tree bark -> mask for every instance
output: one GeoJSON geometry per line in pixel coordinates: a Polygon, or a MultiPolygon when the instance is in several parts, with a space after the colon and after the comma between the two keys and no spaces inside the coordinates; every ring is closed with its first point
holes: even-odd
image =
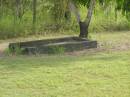
{"type": "Polygon", "coordinates": [[[3,15],[3,4],[2,0],[0,0],[0,19],[3,15]]]}
{"type": "Polygon", "coordinates": [[[84,22],[79,21],[81,22],[79,22],[80,29],[80,33],[79,37],[84,38],[88,38],[88,30],[91,20],[93,13],[93,12],[95,5],[96,0],[91,0],[89,6],[87,14],[87,16],[84,22]]]}
{"type": "Polygon", "coordinates": [[[64,16],[66,21],[70,22],[71,18],[71,12],[68,10],[66,11],[64,16]]]}
{"type": "Polygon", "coordinates": [[[69,4],[71,12],[72,11],[76,17],[78,23],[80,23],[81,19],[81,17],[79,11],[75,5],[74,2],[70,2],[69,4]]]}
{"type": "Polygon", "coordinates": [[[21,0],[16,0],[16,18],[18,19],[19,18],[20,20],[21,16],[21,0]]]}
{"type": "Polygon", "coordinates": [[[80,33],[79,37],[84,38],[86,38],[88,35],[88,26],[85,22],[81,22],[80,20],[79,25],[80,29],[80,33]]]}
{"type": "Polygon", "coordinates": [[[71,13],[69,4],[69,0],[65,3],[67,3],[67,5],[65,9],[65,13],[64,16],[67,22],[70,22],[71,18],[71,13]]]}
{"type": "Polygon", "coordinates": [[[116,8],[115,10],[115,20],[117,23],[118,14],[118,10],[116,8]]]}
{"type": "Polygon", "coordinates": [[[37,4],[37,0],[33,0],[33,31],[34,33],[36,29],[35,25],[36,27],[36,4],[37,6],[36,2],[37,4]]]}

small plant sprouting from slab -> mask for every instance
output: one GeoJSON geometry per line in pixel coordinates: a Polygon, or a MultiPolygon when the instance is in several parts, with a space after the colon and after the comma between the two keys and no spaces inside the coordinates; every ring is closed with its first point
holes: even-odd
{"type": "Polygon", "coordinates": [[[60,46],[55,46],[51,47],[48,47],[48,52],[47,50],[48,54],[61,54],[65,53],[65,48],[60,46]]]}
{"type": "Polygon", "coordinates": [[[9,54],[18,55],[23,54],[25,50],[24,48],[20,48],[20,45],[16,45],[11,47],[5,51],[7,55],[8,54],[9,56],[9,54]]]}

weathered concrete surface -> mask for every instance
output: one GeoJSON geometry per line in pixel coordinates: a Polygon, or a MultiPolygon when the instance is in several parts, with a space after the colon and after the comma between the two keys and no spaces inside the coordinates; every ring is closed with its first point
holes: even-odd
{"type": "Polygon", "coordinates": [[[44,40],[32,41],[27,42],[13,43],[10,44],[9,47],[11,50],[15,50],[16,48],[20,48],[24,49],[24,52],[27,53],[47,53],[54,48],[64,48],[65,52],[69,52],[77,50],[80,50],[93,48],[97,48],[97,41],[92,41],[85,39],[84,39],[77,37],[65,37],[65,38],[49,39],[44,40]]]}

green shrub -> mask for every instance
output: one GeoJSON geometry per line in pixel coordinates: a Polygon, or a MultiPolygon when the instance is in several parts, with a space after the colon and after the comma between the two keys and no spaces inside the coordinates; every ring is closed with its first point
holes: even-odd
{"type": "Polygon", "coordinates": [[[15,55],[19,55],[24,54],[25,49],[19,47],[19,45],[15,45],[12,49],[11,47],[5,50],[5,53],[9,55],[11,54],[15,55]]]}
{"type": "Polygon", "coordinates": [[[49,47],[47,52],[49,53],[47,54],[61,54],[65,53],[65,48],[60,46],[51,46],[53,47],[49,47]]]}

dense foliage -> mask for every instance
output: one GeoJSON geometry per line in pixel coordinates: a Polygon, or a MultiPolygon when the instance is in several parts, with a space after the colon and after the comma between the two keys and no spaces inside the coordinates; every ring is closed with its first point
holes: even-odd
{"type": "MultiPolygon", "coordinates": [[[[73,15],[69,9],[69,4],[70,0],[36,0],[36,10],[33,10],[33,4],[34,6],[33,1],[35,0],[0,0],[0,37],[4,38],[27,35],[30,34],[34,34],[33,30],[32,32],[34,26],[33,25],[34,21],[35,21],[36,30],[35,32],[39,34],[45,34],[45,32],[49,32],[52,30],[53,32],[61,29],[64,30],[73,30],[74,32],[78,32],[79,28],[78,29],[76,21],[73,15]],[[33,11],[37,11],[35,13],[35,15],[33,11]],[[35,19],[37,19],[36,20],[32,20],[35,19]],[[35,17],[33,16],[36,15],[35,17]]],[[[116,27],[112,29],[122,29],[122,25],[124,30],[129,28],[129,24],[122,15],[126,16],[127,20],[130,20],[130,1],[128,0],[96,0],[96,5],[94,14],[94,18],[91,23],[90,30],[95,31],[112,28],[114,24],[114,26],[121,26],[117,28],[116,27]],[[96,25],[96,23],[99,23],[99,19],[101,24],[97,24],[102,26],[98,27],[96,25]],[[115,18],[121,18],[119,19],[113,19],[115,18]],[[110,22],[108,21],[112,21],[112,23],[110,22]],[[108,18],[104,17],[107,16],[108,18]]],[[[86,14],[85,6],[89,7],[90,1],[91,0],[72,0],[81,11],[81,18],[85,18],[87,13],[86,14]]]]}

